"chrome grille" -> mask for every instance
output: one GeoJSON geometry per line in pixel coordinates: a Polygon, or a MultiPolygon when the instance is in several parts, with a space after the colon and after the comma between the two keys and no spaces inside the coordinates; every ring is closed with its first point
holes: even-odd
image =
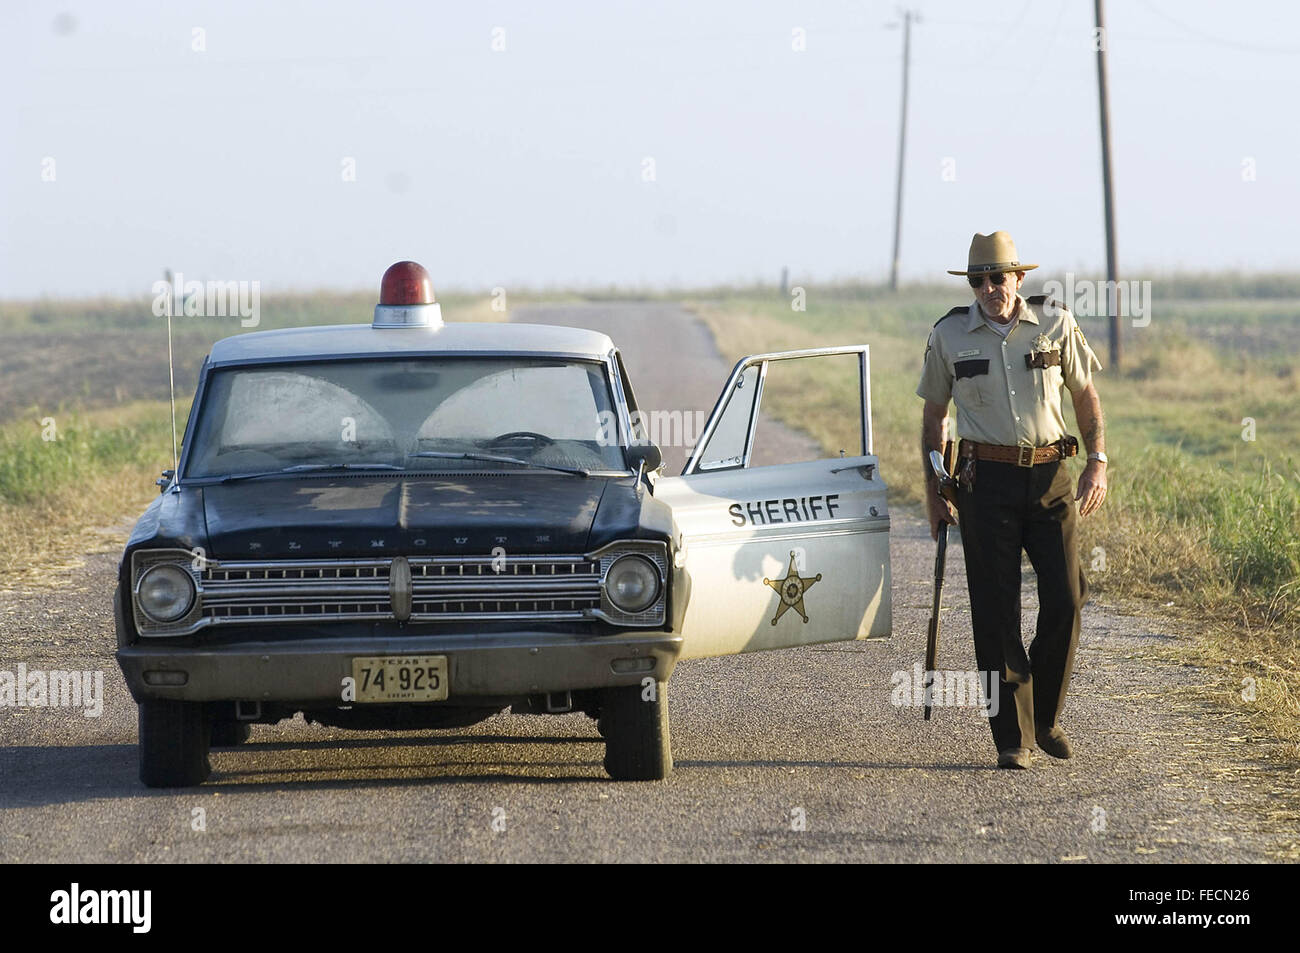
{"type": "Polygon", "coordinates": [[[411,559],[412,583],[412,619],[424,621],[451,619],[580,619],[589,611],[600,607],[600,564],[595,560],[578,557],[541,557],[513,560],[501,559],[411,559]]]}
{"type": "MultiPolygon", "coordinates": [[[[601,604],[599,561],[578,556],[510,558],[410,557],[413,621],[518,619],[559,620],[584,618],[601,604]]],[[[208,625],[256,621],[322,621],[388,619],[393,617],[389,580],[391,559],[373,560],[316,560],[261,562],[223,562],[206,567],[201,578],[203,616],[208,625]]]]}
{"type": "Polygon", "coordinates": [[[303,620],[382,619],[391,615],[388,578],[390,561],[386,560],[354,561],[238,562],[209,565],[202,574],[203,614],[212,624],[265,619],[303,620]]]}

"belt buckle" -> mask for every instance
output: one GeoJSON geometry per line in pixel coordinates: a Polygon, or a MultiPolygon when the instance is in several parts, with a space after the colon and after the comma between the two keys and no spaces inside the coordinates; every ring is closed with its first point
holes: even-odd
{"type": "Polygon", "coordinates": [[[1033,458],[1035,447],[1022,445],[1018,447],[1018,456],[1016,462],[1016,466],[1029,468],[1034,465],[1033,458]]]}

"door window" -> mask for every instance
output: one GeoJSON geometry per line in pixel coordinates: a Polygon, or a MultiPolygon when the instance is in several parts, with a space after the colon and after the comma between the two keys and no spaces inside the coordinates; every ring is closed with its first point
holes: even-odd
{"type": "Polygon", "coordinates": [[[705,429],[704,435],[683,474],[798,463],[840,456],[855,457],[871,454],[867,347],[862,345],[760,355],[744,359],[734,370],[705,429]],[[809,398],[812,394],[822,395],[814,402],[809,398]]]}

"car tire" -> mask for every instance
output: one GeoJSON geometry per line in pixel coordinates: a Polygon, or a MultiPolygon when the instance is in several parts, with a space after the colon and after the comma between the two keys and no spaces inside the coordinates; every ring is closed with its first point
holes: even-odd
{"type": "Polygon", "coordinates": [[[203,703],[153,699],[139,702],[139,759],[140,779],[147,787],[186,787],[199,785],[210,776],[209,750],[211,721],[203,703]]]}
{"type": "Polygon", "coordinates": [[[673,765],[671,750],[668,701],[665,681],[655,681],[653,697],[647,698],[650,686],[638,685],[606,689],[601,706],[600,729],[606,740],[604,766],[611,779],[623,781],[661,780],[671,773],[673,765]]]}
{"type": "Polygon", "coordinates": [[[251,724],[245,721],[229,720],[213,720],[210,731],[210,747],[235,747],[249,740],[251,729],[251,724]]]}

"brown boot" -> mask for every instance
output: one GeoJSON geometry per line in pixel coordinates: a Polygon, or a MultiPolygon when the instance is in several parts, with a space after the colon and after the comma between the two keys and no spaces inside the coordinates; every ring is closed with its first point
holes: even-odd
{"type": "Polygon", "coordinates": [[[1027,748],[1020,747],[1004,749],[999,752],[997,765],[998,769],[1028,769],[1031,764],[1031,751],[1027,748]]]}
{"type": "Polygon", "coordinates": [[[1047,754],[1057,759],[1069,759],[1072,755],[1072,749],[1067,736],[1060,727],[1056,726],[1046,730],[1040,730],[1036,736],[1037,745],[1047,754]]]}

